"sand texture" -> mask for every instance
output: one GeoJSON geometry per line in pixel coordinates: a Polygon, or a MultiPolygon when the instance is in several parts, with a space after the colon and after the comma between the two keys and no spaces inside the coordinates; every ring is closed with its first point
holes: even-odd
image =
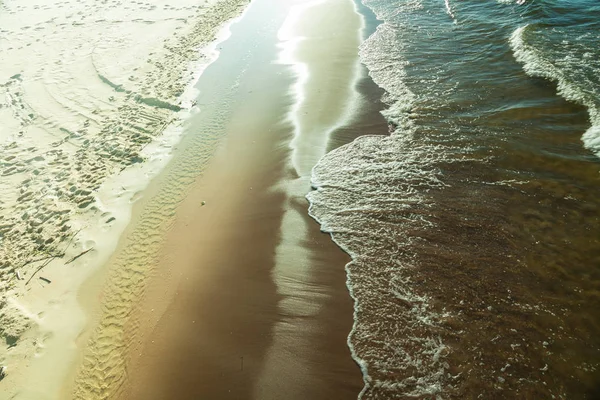
{"type": "MultiPolygon", "coordinates": [[[[154,163],[155,167],[168,158],[170,144],[160,147],[163,132],[193,106],[188,89],[212,55],[199,50],[215,39],[220,25],[241,12],[248,0],[230,0],[199,2],[186,0],[175,3],[164,1],[135,2],[55,1],[34,0],[25,2],[7,1],[0,4],[0,200],[0,339],[7,344],[0,349],[0,365],[7,365],[7,376],[2,381],[2,398],[53,398],[54,389],[24,388],[33,360],[43,358],[58,328],[66,328],[71,338],[75,338],[85,319],[79,312],[67,313],[65,307],[76,307],[76,287],[90,272],[90,267],[106,259],[112,247],[102,241],[114,243],[127,222],[130,206],[154,171],[143,166],[154,163]]],[[[74,342],[62,345],[76,347],[74,342]]]]}
{"type": "Polygon", "coordinates": [[[345,284],[344,265],[349,259],[308,215],[305,195],[310,189],[310,169],[326,151],[331,132],[346,123],[356,100],[354,87],[360,77],[357,52],[362,21],[349,0],[288,1],[255,0],[237,24],[233,25],[230,39],[223,43],[220,58],[199,78],[199,104],[210,103],[188,125],[195,132],[185,137],[171,162],[146,193],[130,231],[111,260],[103,294],[103,310],[76,381],[77,399],[96,399],[116,387],[116,399],[354,399],[361,390],[361,374],[345,342],[352,325],[352,303],[345,284]]]}

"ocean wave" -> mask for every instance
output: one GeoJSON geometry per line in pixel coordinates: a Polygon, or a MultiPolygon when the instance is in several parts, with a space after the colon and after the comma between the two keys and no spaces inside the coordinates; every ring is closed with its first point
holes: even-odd
{"type": "Polygon", "coordinates": [[[385,90],[383,101],[388,106],[382,113],[386,119],[405,132],[413,131],[413,122],[410,115],[417,101],[417,97],[409,88],[406,83],[406,72],[404,67],[408,65],[408,61],[402,58],[402,49],[397,47],[394,40],[397,33],[395,28],[387,23],[378,26],[377,31],[362,44],[360,48],[361,61],[368,67],[369,74],[378,86],[385,90]]]}
{"type": "Polygon", "coordinates": [[[334,241],[353,258],[346,266],[348,288],[355,302],[353,328],[347,340],[354,358],[362,368],[365,385],[360,398],[367,399],[395,397],[400,393],[406,396],[437,396],[452,386],[452,378],[446,371],[449,367],[445,359],[450,350],[443,342],[439,334],[441,320],[449,317],[448,313],[439,313],[430,306],[430,296],[411,279],[409,271],[419,267],[412,245],[419,240],[418,231],[432,228],[435,224],[428,216],[428,209],[433,205],[427,194],[429,190],[444,187],[440,171],[434,166],[443,156],[443,151],[430,146],[420,145],[408,135],[396,135],[392,137],[364,136],[327,154],[313,170],[312,184],[316,190],[308,194],[310,215],[320,223],[322,231],[330,233],[334,241]]]}
{"type": "Polygon", "coordinates": [[[529,24],[517,28],[510,37],[510,43],[514,56],[522,65],[527,75],[541,77],[557,83],[558,94],[568,100],[584,105],[588,110],[591,126],[582,137],[585,146],[600,158],[600,83],[597,78],[600,73],[600,63],[597,56],[592,55],[598,51],[591,46],[586,49],[586,45],[600,42],[600,36],[596,33],[587,32],[580,35],[565,32],[567,28],[559,28],[534,24],[529,24]],[[544,33],[553,35],[554,42],[550,45],[550,38],[545,38],[544,33]],[[554,39],[555,35],[563,39],[559,41],[554,39]]]}
{"type": "MultiPolygon", "coordinates": [[[[543,153],[553,125],[542,118],[547,114],[555,118],[557,131],[571,129],[576,122],[561,99],[523,74],[506,40],[519,24],[542,17],[546,11],[537,2],[499,1],[447,4],[462,23],[452,24],[442,2],[365,0],[383,22],[361,46],[360,56],[374,82],[384,90],[382,114],[391,125],[391,137],[364,136],[327,154],[313,170],[312,183],[315,190],[308,195],[310,214],[353,259],[346,267],[348,288],[355,302],[354,325],[347,342],[363,372],[365,384],[361,399],[494,397],[499,393],[538,398],[584,392],[571,372],[563,374],[564,365],[583,367],[594,357],[574,351],[568,359],[547,351],[548,342],[576,350],[580,344],[567,322],[572,297],[556,298],[552,282],[565,279],[549,268],[565,242],[555,215],[558,199],[568,201],[582,181],[569,187],[560,179],[549,178],[547,155],[543,153]],[[547,386],[548,369],[559,384],[547,386]],[[509,116],[501,111],[505,109],[518,110],[509,116]],[[547,104],[559,103],[556,113],[547,104]],[[557,226],[551,235],[546,229],[557,226]]],[[[567,55],[555,63],[542,57],[531,69],[540,68],[549,75],[564,73],[560,93],[588,106],[591,121],[597,121],[597,87],[587,68],[583,87],[567,84],[574,75],[557,67],[568,66],[574,72],[579,65],[567,55]]],[[[586,146],[592,146],[598,134],[596,122],[584,136],[586,146]]],[[[592,54],[572,45],[572,57],[592,54]]],[[[535,58],[523,43],[522,57],[535,58]]],[[[553,172],[562,177],[562,165],[553,172]]]]}

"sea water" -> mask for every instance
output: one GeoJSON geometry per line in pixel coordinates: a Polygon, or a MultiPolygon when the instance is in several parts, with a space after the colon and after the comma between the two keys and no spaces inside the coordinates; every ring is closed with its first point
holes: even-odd
{"type": "Polygon", "coordinates": [[[381,22],[360,48],[360,56],[374,82],[384,90],[382,114],[390,124],[390,136],[371,131],[326,155],[313,170],[310,212],[353,259],[347,266],[348,287],[355,302],[354,326],[347,342],[364,373],[363,399],[433,398],[597,398],[600,394],[600,17],[600,4],[595,0],[562,1],[544,0],[363,0],[381,22]]]}

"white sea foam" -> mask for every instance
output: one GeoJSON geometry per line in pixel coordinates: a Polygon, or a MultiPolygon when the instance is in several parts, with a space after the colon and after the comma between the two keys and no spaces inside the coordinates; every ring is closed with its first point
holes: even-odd
{"type": "Polygon", "coordinates": [[[312,183],[316,190],[307,196],[310,202],[310,214],[321,223],[321,230],[330,233],[334,241],[353,258],[346,267],[348,288],[355,302],[354,325],[348,340],[353,356],[363,371],[365,386],[359,398],[369,399],[384,395],[391,396],[437,396],[452,383],[446,373],[445,356],[449,350],[435,333],[438,323],[449,315],[437,313],[431,308],[429,296],[412,283],[406,273],[420,267],[411,249],[416,237],[408,233],[431,228],[433,222],[428,220],[425,210],[431,206],[426,191],[444,186],[438,170],[434,166],[443,156],[441,149],[416,144],[410,134],[399,133],[392,137],[364,136],[327,154],[314,169],[312,183]],[[388,223],[384,222],[386,215],[393,219],[388,223]]]}
{"type": "Polygon", "coordinates": [[[416,103],[416,97],[405,83],[406,72],[404,67],[408,65],[408,61],[402,58],[403,50],[400,43],[395,43],[394,37],[397,33],[395,28],[388,24],[382,24],[377,27],[377,31],[360,46],[360,58],[369,70],[369,74],[378,85],[386,90],[383,100],[389,106],[382,113],[388,121],[392,122],[405,132],[411,132],[413,128],[413,122],[411,118],[411,113],[416,103]]]}
{"type": "MultiPolygon", "coordinates": [[[[524,25],[513,32],[510,38],[510,44],[516,59],[523,64],[523,69],[528,75],[542,77],[557,83],[558,94],[567,99],[578,103],[587,107],[590,118],[591,126],[582,137],[585,147],[600,157],[600,87],[589,79],[586,74],[598,76],[600,72],[600,64],[594,65],[590,59],[590,53],[581,54],[581,50],[577,44],[563,39],[560,54],[561,59],[556,59],[546,53],[550,50],[538,47],[529,40],[528,35],[535,35],[535,25],[524,25]],[[590,71],[582,70],[589,67],[590,71]]],[[[592,44],[594,39],[588,39],[592,44]]],[[[590,35],[590,32],[583,35],[590,35]]]]}
{"type": "MultiPolygon", "coordinates": [[[[353,356],[363,371],[365,386],[360,395],[361,399],[418,397],[439,398],[455,394],[454,387],[462,387],[476,368],[448,364],[450,359],[460,360],[466,350],[482,366],[483,358],[460,344],[452,344],[452,336],[458,340],[470,340],[478,345],[480,328],[470,326],[482,311],[493,319],[498,307],[493,301],[470,306],[475,312],[464,319],[462,299],[455,309],[450,298],[443,306],[435,302],[438,288],[425,281],[429,259],[433,264],[453,258],[454,246],[452,233],[464,233],[444,226],[445,217],[440,211],[454,213],[462,220],[475,219],[468,211],[483,209],[495,212],[496,203],[487,204],[481,193],[503,193],[514,188],[516,192],[526,191],[529,180],[507,179],[488,182],[461,170],[444,175],[437,167],[448,169],[449,150],[460,158],[471,153],[479,154],[476,160],[466,160],[474,170],[480,165],[485,173],[489,160],[475,144],[480,139],[458,135],[460,143],[444,136],[449,131],[427,122],[439,120],[436,106],[446,106],[458,97],[453,89],[444,92],[434,85],[427,86],[434,71],[428,61],[435,50],[443,52],[448,48],[434,46],[419,53],[419,46],[434,43],[421,40],[423,32],[429,32],[417,15],[415,26],[410,25],[411,13],[419,9],[420,2],[394,2],[392,7],[381,6],[385,2],[365,1],[375,6],[378,17],[394,19],[377,27],[377,32],[361,46],[361,56],[376,84],[387,91],[383,99],[389,107],[382,114],[397,127],[390,137],[364,136],[327,154],[313,170],[313,186],[317,189],[309,194],[310,214],[321,223],[322,230],[330,233],[334,241],[350,255],[352,260],[346,267],[348,288],[355,302],[353,328],[348,340],[353,356]],[[467,193],[472,188],[477,192],[468,196],[478,207],[462,209],[463,189],[467,193]],[[426,104],[428,114],[419,115],[421,105],[435,96],[439,101],[426,104]],[[434,146],[429,142],[447,143],[448,147],[434,146]],[[449,189],[444,180],[459,186],[449,189]],[[439,247],[436,239],[447,242],[439,247]],[[413,94],[412,88],[423,90],[413,94]],[[448,203],[443,197],[449,192],[448,203]],[[444,235],[436,236],[435,229],[444,235]],[[396,14],[407,12],[402,18],[396,14]],[[443,307],[457,311],[448,312],[443,307]]],[[[559,87],[562,94],[587,106],[594,122],[598,96],[591,96],[569,82],[570,73],[563,73],[559,87]]],[[[529,68],[539,68],[539,63],[531,67],[529,61],[541,62],[547,73],[561,73],[560,66],[576,67],[567,56],[555,64],[522,51],[529,68]]],[[[490,371],[476,376],[487,376],[494,389],[508,388],[511,378],[490,371]]],[[[515,333],[510,331],[492,340],[512,344],[507,351],[517,354],[532,343],[521,343],[522,337],[507,342],[505,337],[515,333]]],[[[481,263],[472,250],[463,256],[467,263],[481,263]]],[[[596,132],[595,124],[584,136],[588,148],[596,132]]],[[[448,20],[439,1],[437,11],[441,20],[448,20]]],[[[531,376],[530,385],[542,384],[540,378],[531,376]]],[[[492,256],[502,258],[503,245],[492,256]]],[[[505,328],[494,324],[493,334],[505,328]]],[[[425,21],[435,25],[428,12],[425,21]]],[[[519,82],[523,75],[517,72],[515,81],[519,82]]],[[[479,228],[484,232],[489,226],[483,223],[479,228]]],[[[466,249],[472,244],[459,241],[466,249]]],[[[458,126],[469,132],[470,126],[458,126]]],[[[465,224],[469,230],[477,225],[465,224]]],[[[491,394],[482,390],[481,397],[491,394]]],[[[449,113],[442,116],[452,119],[449,113]]]]}
{"type": "Polygon", "coordinates": [[[526,0],[495,0],[499,3],[504,4],[513,4],[522,5],[526,3],[526,0]]]}
{"type": "Polygon", "coordinates": [[[455,24],[456,22],[457,24],[457,20],[454,12],[449,0],[443,0],[445,1],[446,13],[451,17],[455,24]]]}
{"type": "MultiPolygon", "coordinates": [[[[439,396],[453,381],[447,377],[445,357],[449,350],[435,332],[439,322],[449,316],[438,313],[431,308],[429,296],[410,281],[407,272],[420,267],[411,246],[417,238],[410,233],[436,226],[424,211],[432,205],[427,194],[429,190],[445,187],[435,163],[444,158],[444,149],[417,143],[413,138],[414,129],[412,116],[417,99],[405,83],[407,61],[403,59],[403,49],[395,38],[400,28],[385,23],[378,26],[376,32],[361,45],[360,55],[374,81],[387,92],[382,100],[389,106],[382,113],[396,128],[392,137],[364,136],[325,155],[312,171],[312,185],[316,190],[308,194],[310,215],[320,223],[323,231],[330,233],[334,241],[353,258],[346,268],[348,289],[354,301],[354,324],[347,341],[353,356],[361,368],[365,385],[359,397],[363,399],[404,396],[439,396]]],[[[419,0],[405,3],[398,12],[420,10],[423,6],[419,0]]],[[[384,12],[379,7],[374,12],[384,12]]]]}

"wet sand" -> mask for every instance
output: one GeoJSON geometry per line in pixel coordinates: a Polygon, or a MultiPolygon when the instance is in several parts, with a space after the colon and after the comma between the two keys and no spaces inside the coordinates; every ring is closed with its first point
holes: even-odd
{"type": "MultiPolygon", "coordinates": [[[[293,376],[273,377],[269,386],[254,387],[264,368],[266,352],[273,342],[273,325],[280,322],[297,324],[280,313],[277,305],[282,299],[271,276],[275,265],[274,252],[280,240],[279,228],[286,203],[285,193],[273,187],[283,176],[287,150],[278,138],[286,137],[286,126],[268,132],[269,120],[265,119],[251,127],[239,125],[231,130],[228,142],[178,210],[178,217],[163,249],[157,275],[141,307],[149,325],[155,324],[147,336],[144,323],[140,330],[145,338],[136,346],[126,391],[119,397],[123,399],[212,398],[280,398],[268,394],[289,386],[294,380],[293,376]],[[166,302],[167,306],[156,321],[151,316],[166,302]]],[[[351,323],[352,306],[344,284],[345,278],[343,268],[348,259],[312,221],[306,221],[312,228],[313,239],[303,250],[316,252],[319,256],[312,264],[325,270],[316,277],[297,276],[298,297],[308,296],[315,307],[323,307],[318,315],[306,318],[300,323],[313,326],[320,340],[313,341],[313,348],[304,348],[304,354],[284,354],[284,358],[302,358],[310,363],[310,381],[304,380],[305,391],[287,398],[306,398],[311,392],[355,398],[359,390],[360,374],[350,357],[346,342],[351,323]],[[330,305],[322,306],[326,298],[330,298],[330,305]]],[[[286,340],[302,340],[291,334],[286,340]]]]}
{"type": "MultiPolygon", "coordinates": [[[[176,221],[161,252],[162,260],[157,271],[169,271],[176,291],[164,296],[163,276],[157,276],[142,306],[146,311],[168,301],[167,308],[151,330],[151,334],[136,347],[127,387],[120,399],[209,398],[305,399],[310,398],[356,398],[361,386],[360,373],[350,356],[345,340],[352,324],[352,304],[346,288],[343,266],[349,260],[306,214],[307,202],[287,188],[307,178],[289,166],[288,160],[295,151],[288,148],[295,127],[293,123],[280,121],[287,108],[281,106],[281,94],[287,92],[276,86],[274,90],[247,97],[242,107],[235,109],[227,129],[226,142],[177,211],[176,221]],[[302,219],[286,226],[283,221],[290,209],[302,219]]],[[[347,89],[343,77],[324,88],[334,91],[322,97],[339,97],[341,101],[331,103],[326,110],[304,103],[302,111],[317,116],[317,121],[309,120],[304,125],[325,132],[342,112],[347,89]],[[319,122],[318,116],[327,112],[328,120],[319,122]]],[[[352,11],[352,3],[331,1],[336,5],[346,3],[346,11],[352,11]]],[[[312,74],[326,76],[327,69],[312,74]]],[[[310,140],[300,140],[296,141],[305,144],[310,140]]]]}
{"type": "Polygon", "coordinates": [[[362,387],[362,374],[352,359],[346,341],[352,326],[353,305],[346,287],[344,265],[350,260],[307,214],[308,204],[304,196],[310,189],[310,163],[318,161],[336,135],[332,131],[345,125],[352,110],[349,106],[365,100],[352,89],[361,77],[356,55],[362,21],[350,0],[272,2],[255,0],[239,23],[232,27],[232,38],[223,44],[220,58],[200,77],[198,103],[202,111],[188,122],[188,131],[171,163],[146,192],[120,248],[108,265],[106,275],[97,278],[102,293],[83,294],[84,302],[93,303],[99,295],[102,303],[97,325],[93,327],[74,386],[75,398],[166,399],[210,398],[257,399],[356,398],[362,387]],[[291,8],[313,23],[300,26],[291,17],[285,24],[302,42],[281,34],[281,26],[291,8]],[[332,26],[337,26],[340,35],[330,35],[332,26]],[[303,77],[298,66],[303,65],[309,73],[303,77]],[[304,160],[300,169],[293,160],[304,160]]]}

